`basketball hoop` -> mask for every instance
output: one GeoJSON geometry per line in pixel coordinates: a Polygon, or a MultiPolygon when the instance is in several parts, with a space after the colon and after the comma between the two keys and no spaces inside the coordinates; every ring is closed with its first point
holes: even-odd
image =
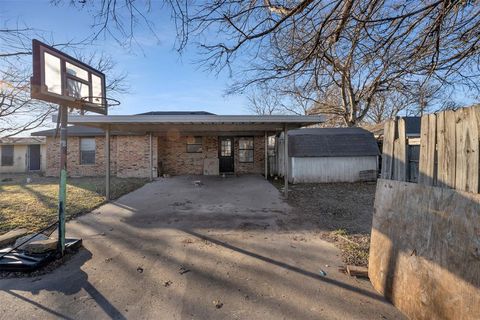
{"type": "Polygon", "coordinates": [[[78,108],[84,111],[88,111],[107,115],[106,106],[118,105],[118,100],[106,98],[106,86],[105,75],[100,71],[82,62],[55,48],[34,39],[32,43],[33,73],[31,80],[31,98],[58,104],[62,107],[78,108]]]}
{"type": "Polygon", "coordinates": [[[84,107],[89,104],[94,103],[100,106],[106,110],[110,107],[112,107],[120,105],[122,103],[118,100],[113,98],[104,97],[100,96],[84,96],[79,98],[75,99],[75,107],[82,110],[83,111],[89,111],[84,107]]]}
{"type": "Polygon", "coordinates": [[[113,98],[98,96],[85,96],[87,97],[82,97],[79,99],[85,102],[98,101],[102,101],[101,105],[105,107],[109,107],[116,106],[120,105],[122,103],[118,100],[113,98]]]}
{"type": "Polygon", "coordinates": [[[59,108],[60,148],[60,171],[58,213],[58,238],[57,251],[63,257],[66,242],[65,233],[65,216],[67,185],[67,154],[68,108],[79,109],[82,114],[86,111],[107,115],[109,106],[119,105],[121,101],[106,97],[106,83],[104,73],[81,61],[53,47],[34,39],[32,39],[32,57],[33,75],[31,79],[31,98],[58,104],[59,108]]]}

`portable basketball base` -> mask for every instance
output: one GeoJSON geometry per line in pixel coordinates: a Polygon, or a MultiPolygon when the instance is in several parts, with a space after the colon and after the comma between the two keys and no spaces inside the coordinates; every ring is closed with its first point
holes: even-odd
{"type": "Polygon", "coordinates": [[[58,120],[60,131],[60,173],[58,207],[58,252],[63,256],[65,249],[65,223],[67,172],[67,138],[68,108],[78,109],[82,112],[88,111],[107,115],[108,109],[105,88],[105,75],[100,71],[66,54],[55,48],[34,39],[32,43],[33,69],[33,76],[31,80],[31,98],[58,104],[59,108],[58,120]]]}

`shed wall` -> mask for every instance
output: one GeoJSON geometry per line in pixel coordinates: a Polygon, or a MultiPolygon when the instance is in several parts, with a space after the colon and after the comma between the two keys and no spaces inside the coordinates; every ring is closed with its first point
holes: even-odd
{"type": "Polygon", "coordinates": [[[305,183],[318,182],[322,183],[329,182],[354,182],[360,180],[359,172],[366,170],[377,170],[377,156],[363,156],[361,157],[290,157],[291,172],[289,181],[292,183],[305,183]]]}

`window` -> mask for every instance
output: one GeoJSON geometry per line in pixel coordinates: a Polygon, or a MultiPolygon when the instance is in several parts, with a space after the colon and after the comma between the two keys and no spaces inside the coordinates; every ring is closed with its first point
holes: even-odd
{"type": "Polygon", "coordinates": [[[80,141],[80,164],[85,165],[95,164],[95,138],[81,138],[80,141]]]}
{"type": "Polygon", "coordinates": [[[230,157],[232,154],[231,143],[231,139],[223,139],[225,140],[221,140],[221,156],[224,157],[230,157]]]}
{"type": "Polygon", "coordinates": [[[14,160],[14,146],[12,145],[2,145],[1,150],[1,166],[13,166],[14,160]]]}
{"type": "Polygon", "coordinates": [[[239,161],[242,162],[248,163],[250,162],[254,162],[254,142],[253,138],[240,138],[239,141],[239,161]]]}
{"type": "Polygon", "coordinates": [[[194,136],[196,137],[190,136],[192,137],[187,137],[187,152],[190,153],[202,153],[202,137],[200,136],[194,136]]]}

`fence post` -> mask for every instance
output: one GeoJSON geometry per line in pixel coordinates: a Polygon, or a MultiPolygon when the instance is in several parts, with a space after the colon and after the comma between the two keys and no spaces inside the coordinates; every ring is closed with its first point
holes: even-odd
{"type": "Polygon", "coordinates": [[[420,155],[419,164],[419,178],[418,180],[420,184],[431,186],[435,184],[435,165],[436,143],[436,114],[431,114],[422,116],[421,121],[420,155]]]}
{"type": "Polygon", "coordinates": [[[393,152],[394,152],[394,162],[393,166],[394,174],[394,180],[407,181],[407,160],[406,140],[405,119],[401,118],[397,120],[397,133],[398,137],[395,140],[393,152]]]}
{"type": "Polygon", "coordinates": [[[382,172],[381,177],[384,179],[392,179],[393,171],[393,161],[394,149],[395,127],[395,120],[390,119],[386,121],[384,129],[384,136],[382,150],[382,172]]]}

